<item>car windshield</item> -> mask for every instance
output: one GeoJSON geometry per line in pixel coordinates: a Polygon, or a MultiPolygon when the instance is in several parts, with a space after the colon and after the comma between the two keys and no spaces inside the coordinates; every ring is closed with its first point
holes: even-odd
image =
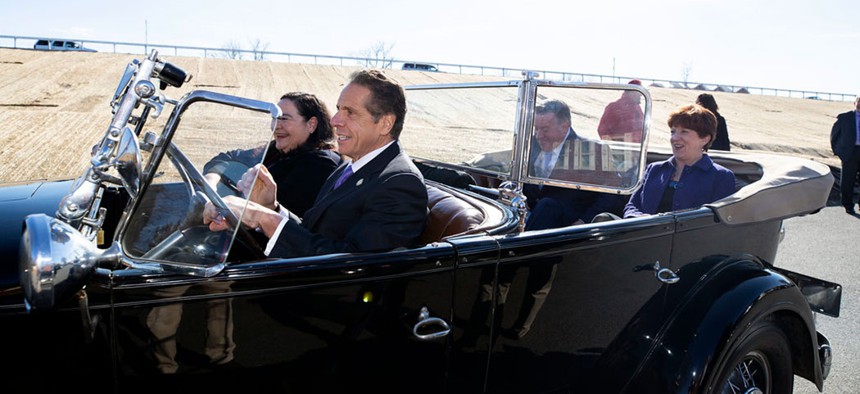
{"type": "MultiPolygon", "coordinates": [[[[169,143],[170,147],[152,175],[153,179],[141,196],[132,213],[122,241],[125,253],[134,258],[209,266],[224,263],[239,226],[230,231],[212,232],[202,222],[202,211],[207,201],[212,199],[205,188],[210,187],[218,196],[239,195],[234,185],[247,169],[261,162],[273,132],[272,117],[267,114],[205,102],[191,104],[182,114],[181,121],[169,143]],[[213,169],[206,167],[220,153],[242,150],[257,153],[243,162],[230,162],[213,169]],[[199,177],[208,171],[216,173],[223,181],[201,184],[199,177]]],[[[147,124],[156,127],[163,119],[147,124]]]]}
{"type": "Polygon", "coordinates": [[[408,87],[407,94],[409,113],[401,140],[413,157],[488,176],[532,183],[548,183],[595,190],[629,193],[636,187],[642,168],[647,129],[645,113],[649,111],[643,92],[634,88],[603,85],[538,83],[534,99],[523,102],[518,98],[519,86],[502,82],[485,84],[408,87]],[[549,138],[543,130],[546,119],[534,113],[538,110],[563,115],[565,126],[549,138]],[[552,173],[541,173],[539,167],[542,147],[561,160],[552,173]],[[520,154],[515,154],[517,130],[525,129],[520,154]]]}
{"type": "Polygon", "coordinates": [[[517,108],[517,87],[505,84],[493,86],[456,85],[445,88],[407,88],[407,101],[408,114],[400,140],[412,157],[465,166],[478,166],[482,169],[495,174],[505,174],[509,172],[517,108]],[[474,164],[474,159],[485,156],[495,164],[484,163],[474,164]]]}

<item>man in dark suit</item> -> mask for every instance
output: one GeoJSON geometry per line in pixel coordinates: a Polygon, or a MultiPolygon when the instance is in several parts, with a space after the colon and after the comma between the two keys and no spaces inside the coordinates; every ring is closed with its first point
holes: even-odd
{"type": "MultiPolygon", "coordinates": [[[[530,210],[526,223],[525,230],[541,230],[591,222],[595,215],[607,211],[619,215],[626,201],[625,196],[557,187],[533,185],[524,185],[523,192],[530,210]]],[[[539,104],[535,109],[534,126],[534,138],[530,152],[529,175],[550,178],[554,170],[570,156],[574,154],[576,141],[587,141],[577,136],[571,125],[571,112],[567,104],[558,100],[552,100],[539,104]]],[[[530,329],[551,289],[558,262],[557,258],[551,257],[543,260],[530,262],[523,301],[517,318],[512,327],[504,332],[506,336],[516,339],[523,338],[530,329]]],[[[500,290],[503,294],[501,301],[503,304],[517,268],[503,267],[499,274],[500,290]]]]}
{"type": "Polygon", "coordinates": [[[848,214],[855,214],[854,203],[854,187],[860,171],[860,95],[854,101],[855,109],[838,115],[831,131],[830,141],[833,153],[841,159],[841,177],[840,181],[841,197],[841,202],[848,214]]]}
{"type": "MultiPolygon", "coordinates": [[[[553,187],[541,187],[537,185],[525,185],[523,191],[530,209],[529,217],[526,224],[526,230],[546,229],[591,222],[595,215],[604,212],[618,213],[627,200],[616,195],[572,189],[553,187]]],[[[570,109],[563,101],[553,100],[542,103],[536,107],[534,121],[535,125],[529,167],[529,174],[550,178],[553,171],[570,155],[574,153],[574,144],[577,140],[583,141],[571,127],[570,109]]]]}
{"type": "MultiPolygon", "coordinates": [[[[354,73],[342,91],[337,103],[337,111],[331,121],[337,137],[340,153],[351,158],[340,165],[325,182],[314,204],[301,219],[279,206],[274,200],[277,187],[265,170],[261,171],[258,181],[262,187],[259,194],[252,194],[241,220],[245,226],[259,229],[270,238],[265,251],[269,257],[286,257],[334,253],[381,251],[416,246],[426,222],[428,197],[422,176],[398,142],[406,111],[405,95],[402,87],[377,70],[365,70],[354,73]]],[[[208,209],[203,219],[214,230],[224,229],[228,224],[212,209],[208,209]]],[[[227,201],[234,212],[240,212],[245,200],[228,197],[227,201]]]]}

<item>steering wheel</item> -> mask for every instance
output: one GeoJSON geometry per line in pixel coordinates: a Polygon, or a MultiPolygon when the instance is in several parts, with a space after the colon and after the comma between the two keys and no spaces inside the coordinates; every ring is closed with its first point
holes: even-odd
{"type": "Polygon", "coordinates": [[[242,226],[239,219],[224,201],[215,189],[208,183],[206,179],[197,169],[179,148],[171,142],[166,149],[167,156],[170,158],[188,186],[193,196],[200,190],[219,211],[231,227],[238,229],[237,235],[243,243],[247,244],[253,250],[256,257],[261,259],[266,257],[262,249],[256,239],[250,234],[249,230],[242,226]]]}
{"type": "MultiPolygon", "coordinates": [[[[213,232],[205,225],[200,224],[181,229],[175,231],[144,254],[142,257],[149,259],[177,261],[199,265],[207,266],[220,263],[223,257],[220,253],[221,247],[229,236],[224,232],[213,232]]],[[[239,237],[231,246],[229,259],[227,261],[241,262],[260,259],[261,250],[257,244],[249,245],[244,237],[239,237]]],[[[254,240],[253,236],[246,239],[254,240]]]]}
{"type": "MultiPolygon", "coordinates": [[[[238,228],[237,235],[239,241],[247,246],[254,257],[261,259],[266,257],[257,239],[252,236],[249,230],[242,225],[238,216],[236,216],[219,194],[206,180],[201,174],[199,180],[200,187],[206,196],[218,210],[232,228],[238,228]]],[[[197,174],[196,168],[192,167],[197,174]]]]}
{"type": "Polygon", "coordinates": [[[208,169],[204,177],[214,173],[219,179],[216,189],[219,195],[225,195],[230,194],[242,197],[243,193],[238,188],[238,183],[242,177],[251,167],[243,163],[236,161],[229,160],[225,161],[219,161],[215,164],[211,166],[207,164],[208,169]]]}

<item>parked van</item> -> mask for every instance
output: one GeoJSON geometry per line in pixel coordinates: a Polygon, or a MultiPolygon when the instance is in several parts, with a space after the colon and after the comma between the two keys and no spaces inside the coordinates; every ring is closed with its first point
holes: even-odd
{"type": "Polygon", "coordinates": [[[418,63],[404,63],[401,70],[416,70],[423,71],[438,72],[439,70],[435,65],[418,63]]]}
{"type": "Polygon", "coordinates": [[[89,48],[83,47],[80,43],[72,41],[40,39],[34,45],[34,49],[39,50],[47,50],[70,51],[96,52],[96,50],[89,48]]]}

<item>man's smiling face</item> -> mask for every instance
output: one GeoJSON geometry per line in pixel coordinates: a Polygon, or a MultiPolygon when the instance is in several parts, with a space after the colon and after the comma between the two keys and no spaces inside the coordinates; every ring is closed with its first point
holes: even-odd
{"type": "Polygon", "coordinates": [[[390,131],[394,116],[393,114],[384,114],[375,122],[373,116],[367,109],[366,103],[373,98],[371,92],[367,87],[350,83],[342,90],[337,103],[337,111],[332,118],[332,124],[335,129],[340,153],[356,160],[391,141],[390,131]]]}

